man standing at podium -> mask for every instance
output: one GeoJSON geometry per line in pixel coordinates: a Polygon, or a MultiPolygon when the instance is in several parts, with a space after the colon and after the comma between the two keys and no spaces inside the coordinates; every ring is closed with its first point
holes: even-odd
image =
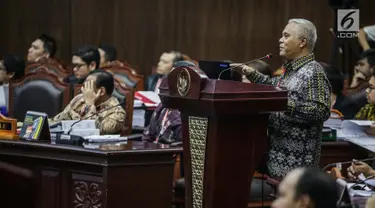
{"type": "Polygon", "coordinates": [[[331,102],[330,100],[331,88],[329,82],[321,65],[315,61],[313,52],[315,43],[317,39],[317,34],[315,26],[310,21],[303,19],[291,19],[285,28],[279,41],[280,56],[282,56],[287,62],[283,65],[284,71],[281,76],[272,78],[263,75],[252,68],[245,65],[232,64],[237,67],[233,69],[245,75],[253,83],[272,85],[277,86],[288,91],[288,100],[286,112],[273,113],[270,115],[268,132],[270,140],[270,146],[269,159],[267,166],[271,177],[279,179],[283,178],[288,172],[298,167],[317,167],[320,159],[321,143],[323,122],[329,118],[331,102]]]}

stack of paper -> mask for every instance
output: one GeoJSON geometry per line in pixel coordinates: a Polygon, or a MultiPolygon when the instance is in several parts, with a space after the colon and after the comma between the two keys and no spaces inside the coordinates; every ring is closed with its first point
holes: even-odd
{"type": "Polygon", "coordinates": [[[324,122],[324,127],[328,127],[332,129],[336,129],[341,128],[343,120],[342,120],[338,118],[329,118],[328,120],[324,122]]]}
{"type": "Polygon", "coordinates": [[[143,104],[142,101],[135,99],[134,102],[134,107],[133,105],[134,108],[141,107],[142,107],[143,104]]]}
{"type": "Polygon", "coordinates": [[[127,144],[127,141],[123,142],[111,142],[95,143],[86,143],[88,142],[83,143],[84,148],[91,149],[99,149],[101,145],[109,144],[118,145],[122,145],[127,144]]]}
{"type": "Polygon", "coordinates": [[[366,203],[369,197],[370,197],[375,194],[366,184],[359,184],[349,183],[347,184],[347,188],[349,191],[349,195],[351,203],[353,207],[365,208],[366,203]],[[353,188],[355,187],[351,187],[355,185],[357,187],[353,188]]]}
{"type": "Polygon", "coordinates": [[[128,138],[126,137],[122,137],[119,135],[94,135],[92,136],[88,136],[84,137],[85,141],[85,142],[92,143],[110,142],[114,142],[127,141],[128,138]]]}
{"type": "Polygon", "coordinates": [[[364,137],[368,137],[364,130],[368,129],[374,122],[375,121],[353,120],[344,120],[341,125],[341,129],[338,129],[337,132],[337,138],[348,138],[346,139],[353,138],[364,137]]]}
{"type": "Polygon", "coordinates": [[[144,127],[145,121],[145,112],[147,112],[143,109],[134,109],[133,112],[133,119],[132,126],[135,127],[144,127]]]}
{"type": "Polygon", "coordinates": [[[156,107],[161,101],[158,94],[152,91],[137,91],[135,94],[135,98],[138,100],[142,101],[143,104],[148,107],[156,107]]]}

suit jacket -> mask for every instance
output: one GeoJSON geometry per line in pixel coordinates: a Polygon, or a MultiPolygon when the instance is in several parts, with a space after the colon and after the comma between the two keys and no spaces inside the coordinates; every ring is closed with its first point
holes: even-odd
{"type": "Polygon", "coordinates": [[[83,84],[83,83],[85,79],[79,79],[74,75],[70,75],[66,77],[62,80],[66,83],[71,84],[73,85],[78,84],[83,84]]]}
{"type": "Polygon", "coordinates": [[[153,74],[149,76],[146,83],[145,89],[148,91],[155,91],[155,89],[158,79],[162,77],[164,75],[157,74],[153,74]]]}
{"type": "Polygon", "coordinates": [[[348,96],[340,95],[337,96],[336,102],[333,108],[339,111],[344,115],[344,119],[353,119],[358,112],[359,112],[361,108],[367,104],[366,92],[365,88],[357,93],[352,94],[348,96]]]}

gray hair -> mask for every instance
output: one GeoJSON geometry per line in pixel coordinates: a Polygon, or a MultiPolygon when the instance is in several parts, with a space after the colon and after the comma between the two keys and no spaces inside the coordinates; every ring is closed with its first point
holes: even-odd
{"type": "Polygon", "coordinates": [[[313,52],[317,38],[317,31],[315,26],[311,21],[304,19],[291,19],[287,22],[290,23],[294,23],[298,25],[299,27],[299,33],[300,37],[305,37],[307,41],[307,46],[310,53],[313,52]]]}

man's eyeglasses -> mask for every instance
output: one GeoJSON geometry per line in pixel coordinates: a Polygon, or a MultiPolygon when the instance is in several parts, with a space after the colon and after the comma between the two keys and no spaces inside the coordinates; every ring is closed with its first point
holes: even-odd
{"type": "Polygon", "coordinates": [[[375,87],[371,85],[369,86],[368,87],[366,90],[367,93],[370,93],[374,88],[375,90],[375,87]]]}
{"type": "Polygon", "coordinates": [[[85,64],[73,64],[73,68],[82,68],[80,67],[87,65],[85,64]]]}

